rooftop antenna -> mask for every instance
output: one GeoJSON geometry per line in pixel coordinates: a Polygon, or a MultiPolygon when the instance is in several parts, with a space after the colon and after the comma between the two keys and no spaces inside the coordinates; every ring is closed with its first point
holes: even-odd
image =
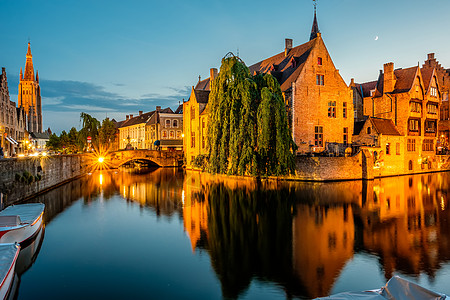
{"type": "Polygon", "coordinates": [[[316,12],[317,0],[313,0],[314,12],[315,14],[316,12]]]}
{"type": "Polygon", "coordinates": [[[239,46],[237,49],[237,57],[239,57],[239,46]]]}

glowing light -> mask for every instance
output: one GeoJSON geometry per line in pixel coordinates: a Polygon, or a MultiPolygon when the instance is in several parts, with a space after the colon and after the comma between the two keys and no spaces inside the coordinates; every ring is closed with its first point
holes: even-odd
{"type": "Polygon", "coordinates": [[[47,152],[43,152],[42,155],[43,156],[47,156],[47,152]]]}
{"type": "Polygon", "coordinates": [[[104,157],[100,156],[98,159],[98,161],[99,163],[103,163],[104,161],[104,157]]]}
{"type": "Polygon", "coordinates": [[[186,191],[182,190],[182,206],[184,209],[185,201],[185,192],[186,191]]]}
{"type": "Polygon", "coordinates": [[[182,133],[181,137],[184,138],[184,133],[182,133]]]}
{"type": "Polygon", "coordinates": [[[18,157],[25,157],[25,155],[23,154],[18,154],[18,157]]]}
{"type": "Polygon", "coordinates": [[[99,180],[101,186],[103,183],[103,175],[101,174],[99,176],[99,180]]]}
{"type": "Polygon", "coordinates": [[[443,211],[445,210],[445,202],[443,197],[441,195],[441,200],[440,203],[442,212],[443,211]]]}

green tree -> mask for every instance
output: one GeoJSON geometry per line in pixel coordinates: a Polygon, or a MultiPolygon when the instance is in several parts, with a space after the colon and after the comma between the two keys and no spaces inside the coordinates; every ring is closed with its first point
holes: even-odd
{"type": "Polygon", "coordinates": [[[67,149],[69,153],[75,153],[81,150],[78,136],[79,135],[78,132],[75,127],[72,127],[67,135],[68,142],[67,145],[67,149]]]}
{"type": "Polygon", "coordinates": [[[294,152],[296,147],[292,140],[289,130],[285,107],[280,87],[276,79],[270,74],[251,76],[249,70],[241,60],[233,56],[223,59],[219,75],[211,84],[211,91],[209,99],[209,118],[208,123],[209,157],[208,170],[213,173],[221,173],[235,175],[242,175],[246,174],[267,176],[272,175],[282,175],[294,172],[295,164],[294,152]]]}
{"type": "Polygon", "coordinates": [[[79,138],[80,144],[84,149],[87,143],[87,137],[90,136],[91,138],[92,144],[97,145],[98,143],[98,133],[100,125],[100,122],[94,117],[86,113],[82,112],[80,115],[80,118],[82,122],[82,127],[80,131],[79,132],[79,138]]]}
{"type": "Polygon", "coordinates": [[[116,130],[114,123],[109,118],[105,118],[102,122],[102,124],[99,130],[99,144],[104,147],[109,148],[110,145],[114,142],[116,130]]]}
{"type": "Polygon", "coordinates": [[[49,137],[49,141],[46,142],[46,148],[53,151],[58,151],[62,148],[61,146],[61,142],[59,137],[54,133],[49,137]]]}
{"type": "Polygon", "coordinates": [[[60,148],[65,154],[68,150],[69,142],[68,134],[63,130],[60,135],[59,139],[60,139],[60,148]]]}

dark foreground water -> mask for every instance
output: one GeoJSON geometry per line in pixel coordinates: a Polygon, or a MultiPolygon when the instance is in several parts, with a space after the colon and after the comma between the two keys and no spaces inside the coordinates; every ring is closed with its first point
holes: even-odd
{"type": "Polygon", "coordinates": [[[29,266],[22,267],[18,289],[18,299],[217,299],[226,298],[259,299],[311,298],[349,290],[363,290],[379,288],[392,276],[397,274],[439,292],[450,294],[450,244],[449,173],[442,173],[391,178],[367,182],[317,183],[256,183],[250,180],[226,180],[196,173],[185,173],[171,169],[156,169],[144,175],[113,171],[93,174],[60,187],[34,200],[46,203],[45,231],[41,234],[42,242],[29,266]]]}

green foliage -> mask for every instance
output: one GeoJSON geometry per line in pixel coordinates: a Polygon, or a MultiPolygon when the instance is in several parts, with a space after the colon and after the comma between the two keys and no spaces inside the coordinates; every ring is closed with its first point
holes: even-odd
{"type": "Polygon", "coordinates": [[[296,147],[292,140],[289,130],[285,107],[280,87],[276,79],[271,74],[251,76],[247,67],[235,57],[230,57],[222,60],[219,76],[211,84],[211,91],[209,99],[209,112],[208,129],[209,155],[208,170],[213,173],[220,173],[234,175],[241,175],[250,174],[256,176],[282,175],[294,172],[295,166],[294,152],[296,147]]]}
{"type": "Polygon", "coordinates": [[[57,151],[61,149],[61,142],[59,137],[54,133],[49,137],[49,141],[46,142],[46,147],[48,150],[57,151]]]}
{"type": "Polygon", "coordinates": [[[98,145],[98,135],[100,126],[100,122],[95,118],[86,113],[83,112],[80,114],[80,118],[82,122],[82,128],[79,132],[79,138],[80,144],[84,149],[87,145],[87,137],[90,136],[93,145],[98,145]]]}
{"type": "Polygon", "coordinates": [[[109,148],[110,145],[114,142],[116,130],[114,123],[108,118],[107,118],[102,121],[102,124],[99,130],[99,144],[104,147],[109,148]]]}
{"type": "Polygon", "coordinates": [[[193,166],[202,170],[206,170],[208,162],[207,157],[206,155],[199,155],[195,157],[192,163],[193,166]]]}

